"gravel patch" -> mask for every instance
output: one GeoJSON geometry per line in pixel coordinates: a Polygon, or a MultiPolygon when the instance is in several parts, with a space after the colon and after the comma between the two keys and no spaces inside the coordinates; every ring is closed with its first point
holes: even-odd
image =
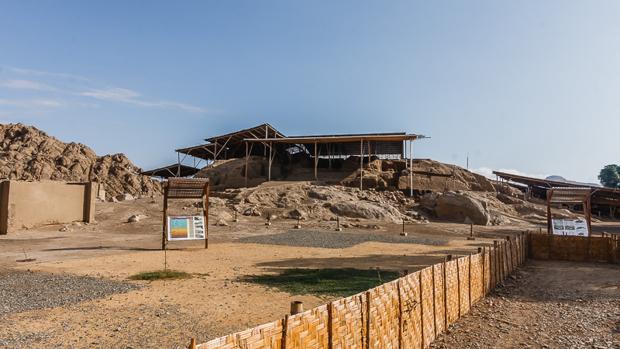
{"type": "Polygon", "coordinates": [[[527,264],[508,279],[486,298],[472,308],[471,312],[451,326],[449,333],[441,335],[430,347],[434,349],[465,348],[580,348],[605,349],[620,348],[620,269],[613,265],[558,262],[543,262],[535,261],[527,264]]]}
{"type": "Polygon", "coordinates": [[[448,239],[438,239],[423,238],[412,236],[402,236],[393,234],[361,232],[330,232],[306,230],[291,230],[284,233],[247,237],[237,239],[238,242],[303,247],[312,247],[338,249],[351,247],[366,242],[400,243],[409,244],[438,245],[444,245],[448,243],[448,239]]]}
{"type": "Polygon", "coordinates": [[[9,271],[0,273],[0,316],[32,310],[55,307],[101,298],[119,293],[123,293],[140,288],[141,286],[129,283],[97,278],[64,274],[58,274],[24,271],[9,271]]]}

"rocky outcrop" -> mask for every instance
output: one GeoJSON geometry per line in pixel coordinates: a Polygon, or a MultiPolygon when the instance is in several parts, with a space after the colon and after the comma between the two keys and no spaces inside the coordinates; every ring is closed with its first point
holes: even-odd
{"type": "Polygon", "coordinates": [[[436,193],[425,196],[421,202],[426,208],[431,210],[438,219],[461,223],[470,223],[478,225],[488,225],[491,221],[491,216],[488,210],[485,202],[468,195],[462,193],[450,192],[440,194],[436,193]]]}
{"type": "Polygon", "coordinates": [[[160,191],[160,185],[148,177],[140,174],[140,169],[133,164],[124,154],[107,155],[98,157],[92,149],[80,143],[65,143],[34,127],[17,124],[0,125],[0,179],[6,179],[35,181],[39,180],[50,180],[82,182],[92,180],[103,184],[108,198],[129,194],[135,196],[149,196],[160,191]]]}
{"type": "Polygon", "coordinates": [[[331,204],[330,209],[335,215],[353,218],[358,218],[378,220],[394,222],[398,222],[402,221],[402,214],[392,206],[380,206],[374,203],[365,201],[347,201],[343,202],[338,202],[331,204]]]}

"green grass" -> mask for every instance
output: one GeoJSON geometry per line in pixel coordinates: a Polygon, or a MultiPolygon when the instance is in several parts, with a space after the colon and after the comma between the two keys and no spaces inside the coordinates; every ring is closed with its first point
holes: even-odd
{"type": "Polygon", "coordinates": [[[275,275],[255,275],[243,277],[242,281],[254,283],[275,288],[296,295],[303,295],[310,294],[320,296],[336,296],[343,297],[358,293],[395,279],[400,275],[396,272],[373,270],[365,270],[345,268],[346,269],[285,269],[275,275]]]}
{"type": "Polygon", "coordinates": [[[191,278],[193,276],[190,274],[185,272],[172,270],[161,270],[157,271],[143,272],[130,276],[129,279],[136,280],[144,280],[149,281],[160,280],[183,279],[191,278]]]}

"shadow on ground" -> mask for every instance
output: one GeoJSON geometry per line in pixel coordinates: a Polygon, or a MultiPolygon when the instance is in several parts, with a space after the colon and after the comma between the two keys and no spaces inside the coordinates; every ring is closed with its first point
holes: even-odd
{"type": "Polygon", "coordinates": [[[344,297],[368,290],[386,282],[393,280],[399,277],[399,273],[391,271],[371,270],[363,270],[351,268],[329,269],[308,269],[290,268],[292,269],[277,270],[275,274],[259,275],[251,275],[240,278],[240,281],[258,284],[269,287],[276,288],[281,291],[296,295],[305,295],[309,294],[319,296],[331,296],[344,297]]]}

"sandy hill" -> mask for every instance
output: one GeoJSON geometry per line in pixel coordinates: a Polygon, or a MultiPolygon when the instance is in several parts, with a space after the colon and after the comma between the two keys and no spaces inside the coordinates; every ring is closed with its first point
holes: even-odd
{"type": "Polygon", "coordinates": [[[159,184],[148,177],[140,174],[140,169],[133,164],[124,154],[97,156],[94,151],[85,145],[73,142],[65,143],[34,127],[21,124],[0,124],[0,179],[34,180],[84,181],[93,180],[103,184],[109,197],[127,193],[137,196],[151,195],[160,191],[159,184]]]}

